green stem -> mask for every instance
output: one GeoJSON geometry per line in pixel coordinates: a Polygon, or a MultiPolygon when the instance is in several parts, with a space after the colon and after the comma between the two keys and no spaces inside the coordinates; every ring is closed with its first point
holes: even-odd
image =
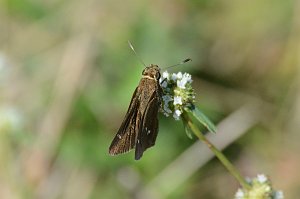
{"type": "Polygon", "coordinates": [[[198,128],[192,121],[187,114],[183,114],[183,117],[187,124],[193,132],[198,138],[199,140],[203,141],[216,156],[221,162],[225,167],[236,179],[245,190],[249,190],[251,188],[249,184],[247,183],[243,177],[239,172],[232,164],[224,155],[224,154],[215,147],[202,133],[198,128]]]}

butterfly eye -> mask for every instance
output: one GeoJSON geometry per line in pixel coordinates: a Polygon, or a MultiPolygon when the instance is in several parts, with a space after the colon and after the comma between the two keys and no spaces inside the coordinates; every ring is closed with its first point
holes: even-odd
{"type": "Polygon", "coordinates": [[[158,71],[156,78],[158,80],[159,80],[161,76],[159,72],[158,71]]]}

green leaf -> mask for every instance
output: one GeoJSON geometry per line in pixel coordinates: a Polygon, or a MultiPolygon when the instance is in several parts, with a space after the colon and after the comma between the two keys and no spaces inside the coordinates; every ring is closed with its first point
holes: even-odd
{"type": "Polygon", "coordinates": [[[190,108],[186,108],[186,111],[190,112],[195,118],[211,132],[214,133],[216,133],[216,128],[215,126],[205,114],[200,111],[197,107],[194,106],[190,108]]]}
{"type": "Polygon", "coordinates": [[[183,119],[183,123],[186,134],[190,139],[193,139],[193,133],[187,124],[187,122],[183,117],[182,121],[183,119]]]}

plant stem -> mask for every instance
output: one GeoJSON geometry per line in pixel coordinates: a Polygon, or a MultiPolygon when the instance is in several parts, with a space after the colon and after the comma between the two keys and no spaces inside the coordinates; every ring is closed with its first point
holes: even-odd
{"type": "Polygon", "coordinates": [[[247,183],[243,177],[239,172],[233,165],[224,155],[224,154],[215,147],[202,133],[199,129],[192,121],[189,117],[188,114],[183,114],[183,117],[187,124],[193,132],[198,138],[199,140],[203,141],[216,156],[230,173],[231,173],[245,190],[249,190],[251,188],[249,184],[247,183]]]}

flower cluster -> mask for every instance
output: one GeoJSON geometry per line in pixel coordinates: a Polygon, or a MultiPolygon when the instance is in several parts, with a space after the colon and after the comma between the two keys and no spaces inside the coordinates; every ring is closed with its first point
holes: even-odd
{"type": "Polygon", "coordinates": [[[276,191],[272,189],[271,183],[269,179],[263,174],[259,174],[256,178],[250,179],[249,178],[248,182],[251,186],[251,189],[249,190],[238,189],[238,190],[235,195],[235,199],[284,199],[284,196],[282,191],[276,191]]]}
{"type": "Polygon", "coordinates": [[[163,97],[162,95],[163,103],[163,113],[167,116],[168,116],[173,113],[173,117],[177,120],[179,120],[182,113],[183,113],[184,107],[192,106],[195,96],[193,89],[191,85],[192,82],[191,75],[187,73],[182,74],[181,72],[170,74],[166,71],[165,71],[160,79],[160,83],[163,90],[163,97]]]}

